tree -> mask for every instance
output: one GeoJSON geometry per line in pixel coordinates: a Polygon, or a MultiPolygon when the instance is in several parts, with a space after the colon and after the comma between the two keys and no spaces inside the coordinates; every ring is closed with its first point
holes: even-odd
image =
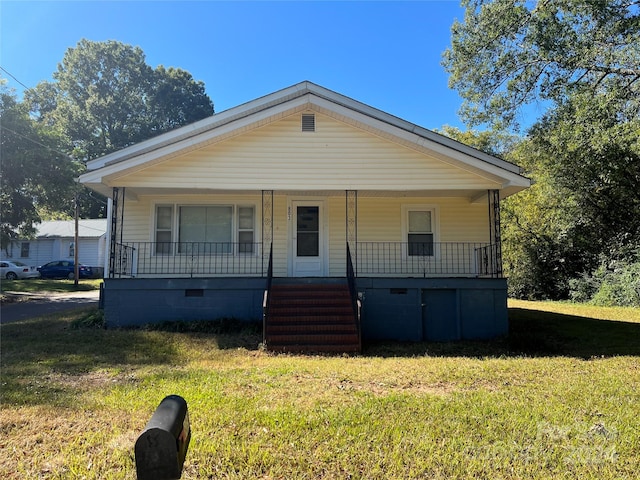
{"type": "Polygon", "coordinates": [[[445,54],[443,62],[450,75],[450,85],[458,89],[465,101],[461,112],[472,126],[485,122],[504,127],[517,127],[517,116],[525,104],[535,101],[544,101],[548,110],[529,131],[526,140],[514,152],[516,163],[524,164],[535,183],[531,189],[507,200],[503,206],[506,267],[519,296],[538,298],[566,298],[576,282],[612,265],[625,265],[633,272],[636,267],[630,259],[640,247],[640,82],[640,2],[628,0],[548,0],[535,3],[520,0],[472,1],[464,2],[466,10],[464,23],[456,22],[452,28],[452,46],[445,54]]]}
{"type": "MultiPolygon", "coordinates": [[[[83,39],[73,48],[68,49],[53,76],[54,82],[42,82],[25,93],[25,101],[41,124],[58,128],[66,140],[66,145],[62,148],[75,158],[84,161],[94,159],[180,126],[199,120],[213,114],[213,104],[205,92],[204,83],[194,80],[190,73],[180,69],[160,66],[155,69],[146,64],[145,56],[141,49],[115,41],[95,42],[83,39]]],[[[80,215],[93,218],[106,215],[106,199],[83,187],[81,191],[80,215]]]]}
{"type": "Polygon", "coordinates": [[[530,137],[536,148],[546,153],[545,169],[551,175],[556,186],[570,192],[576,204],[575,223],[592,232],[590,242],[600,251],[612,253],[624,251],[630,244],[634,250],[640,243],[640,117],[621,119],[620,109],[609,95],[574,95],[569,101],[550,112],[530,131],[530,137]]]}
{"type": "Polygon", "coordinates": [[[204,83],[194,81],[190,73],[183,70],[171,67],[167,69],[161,65],[155,69],[148,103],[150,111],[151,125],[151,133],[155,134],[164,132],[183,125],[189,124],[213,114],[213,107],[205,92],[204,83]]]}
{"type": "Polygon", "coordinates": [[[518,136],[505,131],[493,130],[480,131],[472,130],[463,131],[455,127],[444,125],[441,129],[437,129],[436,132],[446,136],[490,155],[503,158],[511,152],[523,139],[518,136]]]}
{"type": "Polygon", "coordinates": [[[28,108],[17,100],[13,93],[3,88],[0,92],[0,142],[1,161],[0,178],[0,210],[1,220],[0,241],[2,248],[6,248],[12,239],[30,237],[35,232],[34,224],[41,221],[41,214],[48,210],[71,210],[77,186],[73,178],[80,172],[81,165],[60,151],[64,148],[64,141],[60,134],[49,126],[41,124],[30,118],[28,108]]]}
{"type": "Polygon", "coordinates": [[[537,100],[548,101],[553,105],[561,104],[576,91],[592,93],[615,92],[616,97],[629,103],[626,108],[637,115],[640,102],[640,43],[637,36],[640,31],[640,3],[636,0],[540,0],[536,2],[521,0],[466,0],[461,3],[466,8],[464,22],[455,22],[452,27],[452,46],[444,52],[443,65],[450,74],[449,84],[459,92],[464,99],[462,114],[470,124],[477,125],[486,122],[495,122],[509,126],[516,124],[517,114],[522,106],[537,100]]]}
{"type": "Polygon", "coordinates": [[[179,69],[159,67],[155,70],[146,64],[144,54],[140,48],[127,45],[115,41],[93,42],[82,39],[75,48],[69,48],[53,76],[54,82],[43,82],[34,89],[25,93],[25,97],[40,120],[46,123],[60,125],[68,138],[75,158],[90,160],[141,141],[168,130],[213,115],[213,104],[205,92],[203,82],[196,82],[188,72],[179,69]]]}

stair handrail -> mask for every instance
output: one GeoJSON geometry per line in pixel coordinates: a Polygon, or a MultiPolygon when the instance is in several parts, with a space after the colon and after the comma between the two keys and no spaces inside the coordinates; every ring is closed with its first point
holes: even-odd
{"type": "Polygon", "coordinates": [[[361,309],[361,303],[358,297],[355,281],[355,271],[352,260],[349,242],[347,242],[346,249],[346,263],[347,281],[353,310],[356,321],[359,349],[361,351],[361,317],[360,313],[361,309]]]}
{"type": "Polygon", "coordinates": [[[268,314],[269,314],[270,298],[273,274],[273,245],[271,242],[270,247],[269,259],[267,273],[267,282],[266,289],[263,295],[263,345],[266,349],[266,326],[268,314]]]}

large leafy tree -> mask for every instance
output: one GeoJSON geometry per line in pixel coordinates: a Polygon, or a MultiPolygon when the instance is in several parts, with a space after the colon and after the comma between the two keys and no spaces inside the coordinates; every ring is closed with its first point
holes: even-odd
{"type": "Polygon", "coordinates": [[[53,76],[55,82],[43,82],[34,89],[25,93],[25,97],[42,122],[60,125],[68,138],[74,155],[83,160],[89,160],[125,147],[176,127],[213,115],[213,104],[205,92],[203,83],[195,81],[189,73],[180,69],[159,67],[155,69],[146,64],[145,56],[141,49],[115,41],[97,42],[82,39],[75,48],[68,49],[53,76]]]}
{"type": "MultiPolygon", "coordinates": [[[[32,89],[25,92],[25,100],[34,115],[42,125],[55,126],[66,139],[65,149],[76,159],[87,161],[126,147],[172,129],[201,119],[213,114],[213,105],[201,81],[195,81],[190,73],[178,68],[149,67],[142,49],[115,41],[95,42],[83,39],[73,48],[68,49],[54,74],[52,82],[42,82],[32,89]]],[[[94,217],[105,215],[105,199],[86,189],[81,189],[81,216],[94,217]]]]}
{"type": "Polygon", "coordinates": [[[461,113],[472,124],[495,122],[505,125],[513,125],[522,106],[535,101],[547,101],[554,105],[562,103],[575,92],[612,93],[615,97],[630,102],[625,108],[637,114],[640,97],[640,3],[636,0],[541,0],[532,2],[523,0],[466,0],[462,2],[466,10],[463,23],[456,21],[452,27],[452,45],[444,54],[443,65],[450,74],[449,85],[457,90],[465,100],[461,113]]]}
{"type": "Polygon", "coordinates": [[[456,22],[452,29],[452,46],[444,55],[444,65],[451,74],[450,83],[465,98],[462,115],[472,125],[487,122],[494,125],[515,127],[524,105],[541,100],[547,111],[528,132],[527,140],[513,153],[536,183],[529,191],[507,201],[504,206],[507,267],[520,289],[520,296],[555,298],[566,296],[577,278],[591,275],[599,262],[602,269],[640,248],[640,51],[640,2],[627,0],[551,0],[532,2],[517,0],[465,1],[465,22],[456,22]]]}
{"type": "Polygon", "coordinates": [[[77,186],[74,179],[81,167],[80,163],[72,159],[62,151],[65,145],[63,137],[52,127],[38,123],[29,116],[28,108],[17,100],[15,94],[4,88],[0,92],[0,150],[1,154],[0,177],[0,241],[2,248],[6,248],[11,240],[18,237],[27,238],[34,233],[34,224],[40,222],[43,214],[49,211],[72,210],[77,186]]]}

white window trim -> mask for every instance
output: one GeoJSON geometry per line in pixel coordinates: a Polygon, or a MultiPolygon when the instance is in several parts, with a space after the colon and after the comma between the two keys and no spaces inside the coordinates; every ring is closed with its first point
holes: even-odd
{"type": "MultiPolygon", "coordinates": [[[[249,207],[254,209],[254,236],[253,245],[260,243],[261,235],[261,212],[256,202],[238,201],[224,201],[211,203],[193,202],[158,202],[152,204],[152,223],[153,227],[150,232],[150,241],[156,243],[157,221],[157,208],[163,206],[172,207],[172,218],[171,241],[174,246],[171,253],[161,255],[179,256],[189,254],[177,252],[175,247],[180,242],[179,223],[180,207],[210,207],[227,206],[232,207],[232,237],[231,242],[235,245],[239,244],[239,208],[244,207],[249,207]]],[[[201,254],[199,256],[230,255],[258,256],[262,254],[260,247],[249,253],[238,252],[236,247],[233,252],[221,254],[201,254]]],[[[153,255],[156,255],[155,250],[153,255]]]]}
{"type": "Polygon", "coordinates": [[[430,211],[432,214],[432,228],[434,248],[433,255],[428,256],[431,258],[439,257],[440,230],[439,209],[439,205],[429,204],[403,204],[401,210],[403,257],[406,259],[412,258],[409,254],[408,247],[409,221],[409,211],[430,211]]]}

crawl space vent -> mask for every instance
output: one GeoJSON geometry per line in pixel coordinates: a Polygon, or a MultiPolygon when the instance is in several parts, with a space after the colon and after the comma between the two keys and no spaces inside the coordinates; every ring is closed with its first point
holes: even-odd
{"type": "Polygon", "coordinates": [[[311,114],[304,114],[306,115],[302,115],[302,132],[315,132],[315,115],[311,114]]]}

